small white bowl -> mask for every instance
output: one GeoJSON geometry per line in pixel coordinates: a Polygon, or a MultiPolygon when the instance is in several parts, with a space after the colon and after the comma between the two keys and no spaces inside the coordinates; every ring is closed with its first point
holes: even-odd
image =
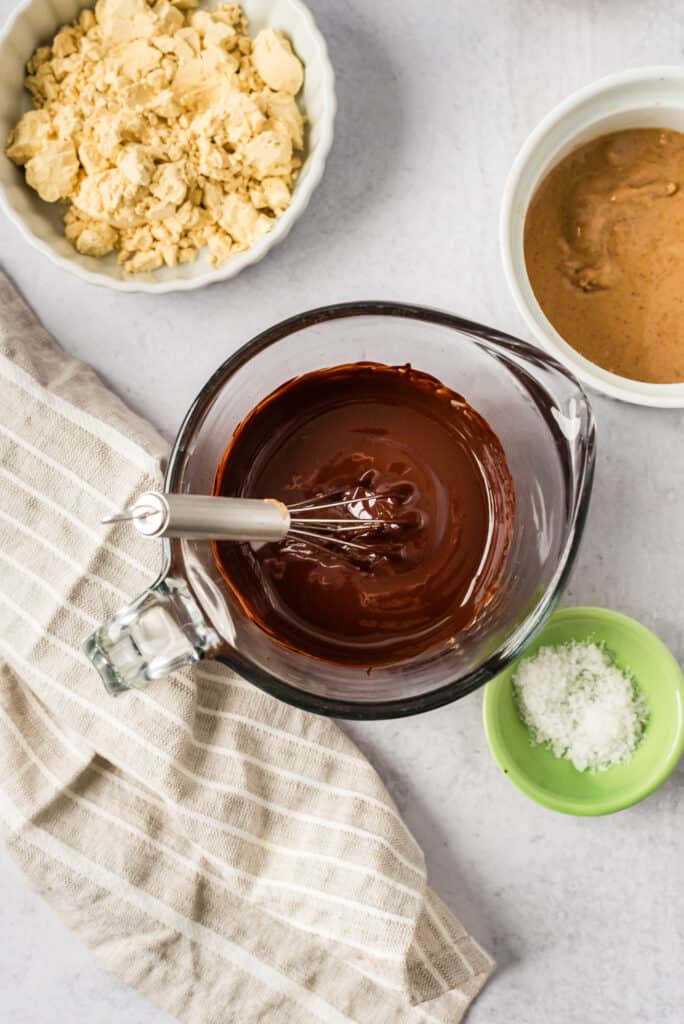
{"type": "Polygon", "coordinates": [[[30,98],[24,89],[25,64],[37,46],[48,43],[59,27],[75,18],[83,8],[94,6],[94,0],[23,0],[10,17],[0,33],[0,205],[29,242],[56,264],[86,281],[123,291],[158,293],[194,289],[235,276],[243,269],[259,260],[288,233],[295,221],[304,211],[315,188],[320,181],[332,142],[336,104],[333,73],[325,42],[308,10],[300,0],[240,0],[249,20],[251,36],[267,26],[283,31],[290,39],[305,68],[302,105],[308,119],[307,144],[305,159],[294,189],[291,203],[270,232],[251,248],[215,268],[208,263],[206,251],[201,252],[196,262],[135,275],[125,273],[112,255],[99,259],[79,254],[64,237],[63,205],[45,203],[25,182],[23,169],[17,167],[4,155],[5,143],[10,129],[31,105],[30,98]]]}
{"type": "Polygon", "coordinates": [[[537,343],[554,356],[587,385],[609,396],[632,403],[656,407],[684,407],[684,384],[658,384],[635,381],[604,370],[581,355],[565,341],[548,320],[536,299],[528,278],[524,256],[524,227],[528,206],[540,182],[551,169],[572,150],[600,135],[629,128],[662,127],[684,132],[684,68],[664,66],[630,70],[606,77],[574,93],[549,113],[526,140],[514,163],[506,183],[502,203],[500,226],[500,241],[505,273],[514,299],[537,343]]]}

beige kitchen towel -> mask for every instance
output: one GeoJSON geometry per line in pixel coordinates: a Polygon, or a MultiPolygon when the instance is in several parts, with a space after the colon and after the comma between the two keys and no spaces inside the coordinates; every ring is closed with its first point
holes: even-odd
{"type": "Polygon", "coordinates": [[[156,545],[119,526],[105,531],[99,518],[160,482],[166,442],[104,387],[92,371],[61,351],[3,277],[0,296],[0,821],[8,848],[37,888],[118,977],[188,1024],[304,1024],[400,1024],[455,1024],[492,970],[491,960],[426,885],[425,859],[373,768],[334,723],[281,704],[211,661],[113,700],[79,649],[83,638],[153,580],[161,556],[156,545]]]}

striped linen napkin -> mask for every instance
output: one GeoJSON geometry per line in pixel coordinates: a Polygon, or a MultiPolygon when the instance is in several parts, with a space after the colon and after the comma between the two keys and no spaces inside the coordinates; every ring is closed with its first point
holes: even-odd
{"type": "Polygon", "coordinates": [[[426,885],[425,859],[373,768],[332,722],[281,704],[214,662],[113,700],[79,650],[82,639],[153,580],[159,557],[156,547],[132,532],[103,531],[98,519],[159,482],[167,445],[149,425],[131,413],[85,366],[61,352],[5,278],[0,278],[0,826],[9,849],[37,888],[118,977],[188,1024],[238,1021],[242,1024],[379,1024],[455,1024],[492,970],[491,960],[426,885]]]}

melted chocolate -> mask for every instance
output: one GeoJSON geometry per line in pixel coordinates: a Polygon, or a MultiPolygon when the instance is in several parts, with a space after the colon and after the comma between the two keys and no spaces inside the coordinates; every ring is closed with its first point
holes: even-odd
{"type": "Polygon", "coordinates": [[[217,565],[249,615],[264,629],[288,647],[334,663],[369,667],[407,660],[429,648],[449,641],[474,620],[490,599],[503,570],[513,528],[514,490],[502,445],[487,423],[459,396],[432,377],[411,368],[359,363],[317,371],[286,383],[259,404],[237,429],[218,470],[215,492],[222,495],[278,498],[290,506],[331,495],[331,500],[348,502],[343,508],[299,513],[304,516],[344,518],[354,525],[370,517],[388,524],[346,534],[356,548],[310,537],[290,535],[284,542],[253,549],[247,544],[216,542],[217,565]]]}

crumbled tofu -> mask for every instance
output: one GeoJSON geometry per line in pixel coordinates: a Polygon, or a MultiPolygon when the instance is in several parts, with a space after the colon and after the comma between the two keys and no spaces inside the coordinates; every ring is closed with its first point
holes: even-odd
{"type": "Polygon", "coordinates": [[[28,184],[37,191],[41,198],[49,202],[67,198],[72,192],[78,179],[79,163],[73,142],[58,139],[47,141],[38,153],[29,159],[25,165],[26,179],[28,184]]]}
{"type": "Polygon", "coordinates": [[[244,247],[251,245],[254,241],[269,231],[272,225],[271,219],[256,210],[250,200],[244,199],[232,193],[224,198],[220,215],[220,225],[233,240],[244,247]]]}
{"type": "Polygon", "coordinates": [[[184,166],[181,160],[173,163],[159,164],[154,173],[154,181],[150,187],[151,192],[162,202],[175,208],[183,202],[187,194],[188,187],[185,177],[184,166]]]}
{"type": "Polygon", "coordinates": [[[95,9],[95,17],[100,30],[103,45],[109,50],[114,48],[119,44],[124,44],[135,40],[149,38],[154,35],[157,28],[157,21],[153,10],[146,0],[98,0],[95,9]]]}
{"type": "Polygon", "coordinates": [[[244,154],[249,168],[253,177],[259,179],[269,176],[281,175],[286,176],[292,160],[292,145],[291,140],[287,133],[281,130],[265,130],[248,141],[244,147],[244,154]]]}
{"type": "Polygon", "coordinates": [[[47,111],[40,109],[27,112],[10,134],[7,147],[7,154],[11,160],[20,165],[26,164],[30,159],[38,154],[47,142],[51,128],[51,117],[47,111]]]}
{"type": "Polygon", "coordinates": [[[303,147],[303,139],[304,119],[293,96],[278,92],[273,92],[266,98],[266,110],[269,118],[276,124],[285,129],[291,139],[293,148],[300,151],[303,147]]]}
{"type": "Polygon", "coordinates": [[[266,177],[261,182],[259,187],[254,188],[251,193],[252,204],[258,209],[269,208],[276,213],[280,213],[289,206],[290,193],[282,178],[274,177],[266,177]]]}
{"type": "Polygon", "coordinates": [[[78,235],[75,239],[75,246],[80,253],[97,257],[104,256],[114,249],[118,236],[116,230],[106,223],[90,222],[78,235]]]}
{"type": "Polygon", "coordinates": [[[208,241],[208,246],[210,254],[209,258],[214,264],[218,264],[224,261],[230,256],[233,246],[232,238],[227,232],[216,232],[211,235],[208,241]]]}
{"type": "Polygon", "coordinates": [[[260,32],[254,41],[252,49],[254,64],[258,73],[266,84],[275,91],[293,95],[297,94],[303,83],[303,71],[302,64],[293,52],[289,42],[282,34],[272,29],[265,29],[260,32]]]}
{"type": "Polygon", "coordinates": [[[149,272],[157,269],[163,264],[163,256],[161,251],[149,249],[145,251],[136,251],[124,262],[124,267],[130,272],[149,272]]]}
{"type": "Polygon", "coordinates": [[[153,160],[142,145],[133,144],[122,148],[121,155],[118,161],[118,167],[127,183],[135,188],[149,184],[155,171],[155,165],[153,160]]]}
{"type": "Polygon", "coordinates": [[[27,183],[47,202],[65,201],[65,237],[83,254],[100,258],[115,250],[125,271],[136,273],[193,261],[205,245],[213,265],[249,247],[270,230],[288,205],[301,162],[304,119],[294,98],[303,85],[303,68],[286,37],[268,28],[250,40],[246,18],[240,5],[222,3],[214,10],[198,9],[197,0],[98,0],[93,10],[83,10],[76,21],[59,29],[50,46],[39,47],[28,63],[26,84],[36,107],[23,116],[7,138],[6,154],[25,170],[27,183]]]}

